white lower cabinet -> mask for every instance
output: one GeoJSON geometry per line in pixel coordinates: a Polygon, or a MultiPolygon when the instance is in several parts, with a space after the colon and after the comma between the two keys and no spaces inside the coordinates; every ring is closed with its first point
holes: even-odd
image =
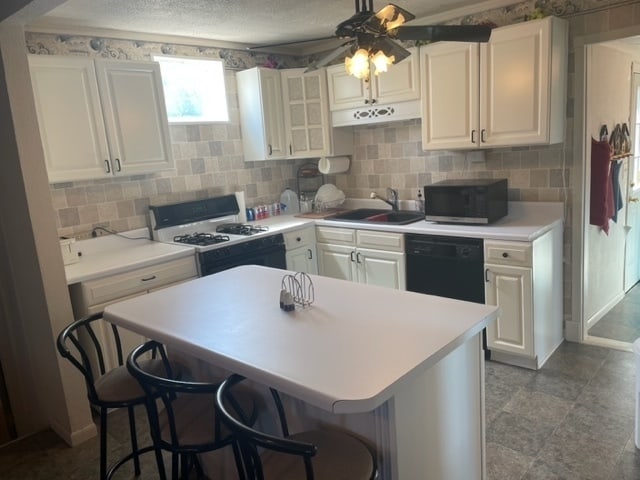
{"type": "Polygon", "coordinates": [[[563,340],[562,293],[562,227],[558,226],[532,242],[520,242],[485,240],[485,303],[500,306],[498,319],[487,327],[487,343],[492,359],[528,368],[538,369],[542,366],[563,340]]]}
{"type": "Polygon", "coordinates": [[[319,274],[325,276],[403,290],[407,287],[405,277],[406,263],[404,249],[404,234],[376,231],[329,227],[316,227],[319,274]]]}
{"type": "Polygon", "coordinates": [[[284,233],[286,252],[286,261],[287,269],[299,272],[304,272],[308,274],[318,274],[315,228],[313,224],[311,224],[302,228],[284,233]]]}
{"type": "MultiPolygon", "coordinates": [[[[73,284],[69,286],[70,294],[75,318],[78,319],[91,314],[103,311],[106,306],[126,299],[131,298],[174,285],[197,277],[197,269],[194,255],[119,274],[104,277],[73,284]]],[[[110,334],[107,330],[111,326],[100,319],[96,334],[105,352],[105,366],[107,371],[118,366],[116,347],[110,334]]],[[[131,350],[145,341],[144,337],[123,328],[118,328],[125,358],[131,350]]]]}
{"type": "Polygon", "coordinates": [[[487,265],[491,280],[487,282],[485,292],[486,303],[500,306],[500,316],[488,329],[488,345],[493,350],[502,351],[533,358],[534,354],[533,343],[532,272],[531,268],[513,267],[501,265],[487,265]]]}

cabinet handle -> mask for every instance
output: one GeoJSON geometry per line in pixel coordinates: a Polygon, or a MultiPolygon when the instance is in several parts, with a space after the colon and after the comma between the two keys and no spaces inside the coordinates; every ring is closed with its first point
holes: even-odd
{"type": "Polygon", "coordinates": [[[143,278],[140,280],[143,282],[145,282],[149,281],[154,280],[157,278],[156,275],[152,275],[154,276],[143,278]]]}
{"type": "Polygon", "coordinates": [[[308,259],[311,260],[313,259],[313,253],[311,249],[308,249],[308,259]]]}
{"type": "Polygon", "coordinates": [[[356,252],[352,251],[350,253],[350,258],[351,262],[355,262],[354,253],[356,252]]]}
{"type": "Polygon", "coordinates": [[[485,269],[485,282],[488,283],[489,281],[489,269],[487,269],[489,268],[485,269]]]}
{"type": "Polygon", "coordinates": [[[289,152],[291,156],[292,154],[292,146],[290,143],[289,148],[289,152]]]}
{"type": "Polygon", "coordinates": [[[360,260],[361,253],[359,251],[356,256],[357,262],[359,264],[363,263],[360,260]]]}
{"type": "Polygon", "coordinates": [[[106,173],[111,173],[111,171],[110,164],[108,160],[103,161],[105,162],[106,173]]]}
{"type": "Polygon", "coordinates": [[[374,104],[378,101],[376,99],[372,99],[371,102],[373,104],[374,104]]]}
{"type": "Polygon", "coordinates": [[[472,130],[471,135],[471,144],[476,143],[475,136],[476,130],[474,130],[476,129],[472,130]]]}
{"type": "Polygon", "coordinates": [[[117,171],[120,172],[122,171],[121,166],[121,164],[119,158],[116,158],[115,161],[116,161],[117,171]]]}
{"type": "Polygon", "coordinates": [[[486,129],[482,129],[481,132],[481,139],[480,137],[481,143],[486,143],[485,135],[486,131],[486,129]]]}
{"type": "Polygon", "coordinates": [[[273,151],[272,149],[272,145],[269,144],[268,147],[268,154],[271,155],[272,155],[273,151]]]}

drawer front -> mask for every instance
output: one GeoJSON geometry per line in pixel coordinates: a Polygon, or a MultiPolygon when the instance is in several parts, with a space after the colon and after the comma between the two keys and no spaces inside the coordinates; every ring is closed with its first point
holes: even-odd
{"type": "Polygon", "coordinates": [[[532,266],[532,253],[533,247],[531,243],[523,242],[505,242],[485,241],[485,263],[506,265],[523,266],[532,266]]]}
{"type": "Polygon", "coordinates": [[[404,234],[375,231],[363,230],[357,230],[357,246],[364,248],[380,249],[385,251],[404,252],[404,234]]]}
{"type": "Polygon", "coordinates": [[[99,279],[89,281],[81,283],[81,294],[83,298],[83,303],[88,307],[129,296],[175,282],[197,276],[197,270],[194,256],[191,256],[156,265],[99,279]]]}
{"type": "Polygon", "coordinates": [[[354,246],[356,238],[356,231],[353,229],[330,227],[316,227],[316,237],[318,242],[322,243],[326,243],[348,245],[354,246]]]}
{"type": "Polygon", "coordinates": [[[315,228],[312,226],[296,230],[287,232],[284,233],[285,246],[287,251],[297,248],[305,246],[309,246],[315,243],[315,228]]]}

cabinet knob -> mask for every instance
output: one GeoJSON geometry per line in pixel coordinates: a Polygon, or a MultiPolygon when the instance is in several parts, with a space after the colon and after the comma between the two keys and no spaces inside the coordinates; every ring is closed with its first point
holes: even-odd
{"type": "Polygon", "coordinates": [[[299,242],[302,240],[301,237],[296,237],[296,241],[299,242]]]}
{"type": "Polygon", "coordinates": [[[364,102],[365,104],[369,104],[369,100],[367,99],[365,99],[364,102]]]}
{"type": "Polygon", "coordinates": [[[371,102],[373,104],[374,104],[378,101],[376,99],[372,99],[371,102]]]}
{"type": "Polygon", "coordinates": [[[503,252],[502,255],[503,258],[508,258],[509,256],[510,255],[506,252],[503,252]]]}

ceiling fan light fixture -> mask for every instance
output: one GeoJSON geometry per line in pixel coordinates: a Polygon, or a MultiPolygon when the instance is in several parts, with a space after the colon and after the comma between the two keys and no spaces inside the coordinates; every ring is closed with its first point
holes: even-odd
{"type": "Polygon", "coordinates": [[[360,79],[368,79],[370,74],[369,59],[369,53],[365,48],[360,48],[354,53],[352,57],[345,57],[345,67],[348,74],[360,79]]]}
{"type": "Polygon", "coordinates": [[[382,50],[378,50],[376,53],[371,56],[371,62],[375,66],[374,73],[375,75],[379,75],[379,74],[387,71],[389,65],[391,65],[395,62],[395,58],[393,55],[387,56],[382,50]]]}

